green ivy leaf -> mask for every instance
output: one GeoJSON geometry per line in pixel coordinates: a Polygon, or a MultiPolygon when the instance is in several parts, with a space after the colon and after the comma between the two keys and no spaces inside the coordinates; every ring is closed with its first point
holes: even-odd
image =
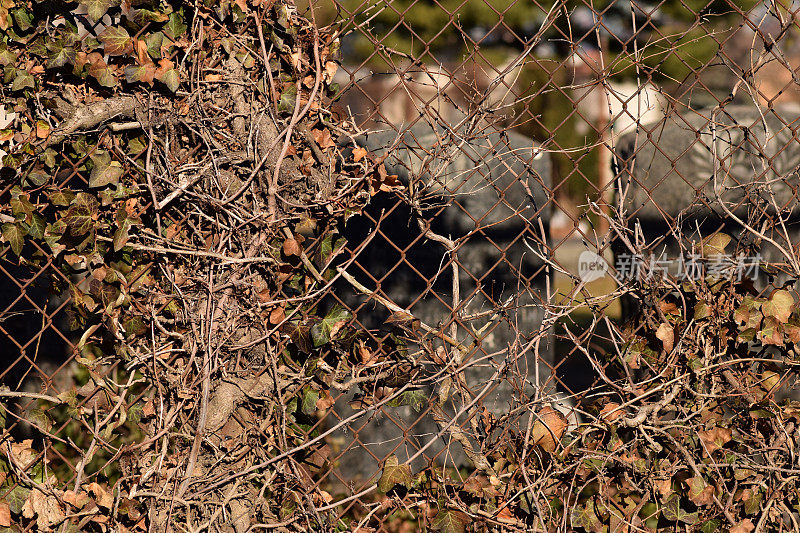
{"type": "Polygon", "coordinates": [[[29,185],[35,187],[39,187],[45,184],[49,179],[49,175],[40,168],[35,168],[30,171],[23,179],[23,185],[29,185]]]}
{"type": "Polygon", "coordinates": [[[173,12],[170,16],[164,28],[164,34],[173,41],[177,41],[187,30],[187,29],[182,12],[173,12]]]}
{"type": "Polygon", "coordinates": [[[18,484],[14,488],[7,492],[5,487],[0,488],[0,497],[4,498],[6,502],[7,502],[12,513],[18,514],[22,514],[22,509],[30,494],[31,489],[18,484]]]}
{"type": "Polygon", "coordinates": [[[466,527],[470,522],[469,516],[460,511],[445,509],[440,509],[434,517],[432,522],[435,530],[444,533],[465,533],[466,527]]]}
{"type": "Polygon", "coordinates": [[[750,498],[744,500],[744,512],[748,515],[752,515],[756,513],[760,510],[761,504],[763,500],[763,495],[760,490],[756,489],[750,489],[754,491],[750,498]]]}
{"type": "Polygon", "coordinates": [[[68,189],[54,191],[48,194],[48,198],[53,205],[58,206],[67,206],[71,204],[75,198],[75,193],[68,189]]]}
{"type": "Polygon", "coordinates": [[[697,512],[689,513],[683,510],[680,506],[680,495],[674,494],[666,503],[662,509],[662,513],[665,519],[675,522],[683,522],[691,525],[697,523],[699,520],[699,515],[697,512]]]}
{"type": "Polygon", "coordinates": [[[341,251],[346,243],[346,239],[340,237],[334,241],[333,234],[329,234],[326,235],[321,244],[321,252],[323,261],[327,263],[332,257],[332,253],[341,251]]]}
{"type": "Polygon", "coordinates": [[[161,31],[148,34],[145,39],[148,54],[156,61],[162,58],[161,48],[163,44],[164,35],[161,31]]]}
{"type": "Polygon", "coordinates": [[[399,396],[386,404],[388,406],[394,407],[405,406],[409,406],[416,412],[420,412],[422,406],[426,403],[428,396],[423,392],[419,390],[410,390],[404,392],[399,396]]]}
{"type": "Polygon", "coordinates": [[[120,251],[127,243],[129,239],[129,231],[132,225],[130,219],[125,219],[118,227],[114,234],[113,239],[113,247],[115,252],[120,251]]]}
{"type": "Polygon", "coordinates": [[[143,413],[143,407],[140,402],[129,407],[127,411],[127,420],[132,423],[137,424],[141,421],[143,413]]]}
{"type": "Polygon", "coordinates": [[[12,214],[20,220],[28,219],[33,213],[35,208],[28,198],[27,194],[19,194],[13,196],[10,202],[12,210],[12,214]]]}
{"type": "Polygon", "coordinates": [[[108,185],[117,185],[124,171],[121,165],[118,161],[111,160],[110,156],[105,152],[92,155],[92,159],[94,163],[94,167],[90,175],[89,186],[92,188],[104,187],[108,185]]]}
{"type": "Polygon", "coordinates": [[[277,107],[279,112],[292,112],[295,106],[296,98],[297,91],[295,86],[292,86],[285,89],[281,94],[277,107]]]}
{"type": "Polygon", "coordinates": [[[59,243],[65,230],[66,226],[60,219],[54,223],[47,225],[45,230],[44,241],[50,248],[54,256],[58,256],[61,252],[65,250],[66,246],[59,243]],[[57,227],[57,224],[64,227],[63,228],[57,227]]]}
{"type": "Polygon", "coordinates": [[[103,44],[103,48],[106,54],[111,55],[124,55],[130,53],[133,49],[133,44],[130,36],[126,30],[120,26],[107,26],[98,36],[98,40],[103,44]]]}
{"type": "Polygon", "coordinates": [[[92,213],[89,207],[85,205],[73,205],[66,212],[62,219],[69,229],[72,235],[79,236],[86,234],[92,229],[94,222],[92,218],[92,213]]]}
{"type": "Polygon", "coordinates": [[[158,23],[166,21],[170,18],[166,14],[146,9],[135,9],[133,15],[133,20],[137,25],[143,26],[150,22],[154,22],[158,23]]]}
{"type": "Polygon", "coordinates": [[[138,316],[133,316],[123,322],[123,327],[128,337],[136,336],[140,336],[147,333],[148,329],[147,325],[144,321],[142,317],[138,316]]]}
{"type": "Polygon", "coordinates": [[[32,220],[28,228],[27,233],[32,237],[36,239],[43,239],[44,237],[46,226],[47,225],[45,219],[38,213],[34,212],[32,215],[32,220]]]}
{"type": "Polygon", "coordinates": [[[60,68],[67,64],[75,64],[76,52],[72,46],[65,46],[62,41],[53,41],[47,44],[50,51],[47,64],[48,68],[60,68]]]}
{"type": "Polygon", "coordinates": [[[116,86],[117,80],[112,71],[103,61],[98,61],[89,67],[88,74],[96,79],[98,83],[102,86],[110,88],[116,86]]]}
{"type": "Polygon", "coordinates": [[[301,410],[304,414],[311,415],[316,412],[316,404],[319,399],[319,393],[309,387],[309,388],[304,389],[303,394],[301,406],[301,410]]]}
{"type": "Polygon", "coordinates": [[[325,345],[335,338],[340,329],[350,320],[351,316],[350,312],[340,306],[337,305],[328,313],[324,319],[311,328],[311,335],[315,347],[319,347],[325,345]]]}
{"type": "Polygon", "coordinates": [[[24,243],[25,232],[19,224],[5,223],[2,226],[2,233],[4,238],[9,244],[13,252],[18,256],[21,254],[24,243]]]}
{"type": "Polygon", "coordinates": [[[33,15],[27,9],[20,7],[12,11],[12,15],[17,26],[21,31],[25,32],[33,27],[33,15]]]}
{"type": "Polygon", "coordinates": [[[52,429],[53,425],[52,419],[46,414],[44,410],[38,408],[31,411],[28,416],[29,421],[39,429],[48,432],[52,429]]]}
{"type": "Polygon", "coordinates": [[[90,20],[95,23],[101,20],[110,7],[116,3],[112,0],[80,0],[79,4],[85,7],[90,20]]]}
{"type": "Polygon", "coordinates": [[[297,346],[299,350],[305,353],[309,353],[313,348],[313,344],[309,327],[303,324],[298,324],[291,330],[290,335],[292,342],[297,346]]]}
{"type": "Polygon", "coordinates": [[[168,89],[174,93],[179,88],[180,82],[180,77],[176,69],[170,69],[163,73],[159,75],[156,79],[166,85],[168,89]]]}
{"type": "Polygon", "coordinates": [[[33,89],[35,86],[35,82],[33,76],[25,70],[21,70],[17,69],[13,80],[11,86],[11,91],[19,91],[26,88],[30,88],[33,89]]]}
{"type": "Polygon", "coordinates": [[[705,522],[700,526],[699,531],[702,533],[713,533],[721,527],[722,523],[720,519],[712,519],[705,522]]]}
{"type": "Polygon", "coordinates": [[[392,455],[386,459],[381,477],[378,481],[378,490],[383,493],[388,493],[395,485],[400,485],[409,488],[413,482],[411,469],[410,465],[406,464],[400,465],[397,455],[392,455]]]}
{"type": "Polygon", "coordinates": [[[0,49],[0,66],[6,66],[15,63],[17,59],[17,55],[12,51],[7,49],[7,48],[4,44],[0,49]]]}
{"type": "Polygon", "coordinates": [[[58,155],[56,151],[48,147],[45,151],[40,154],[39,158],[45,165],[47,167],[53,169],[56,165],[56,161],[58,155]]]}
{"type": "Polygon", "coordinates": [[[143,141],[143,137],[136,137],[129,140],[127,153],[132,156],[134,156],[144,152],[146,150],[146,146],[143,141]]]}

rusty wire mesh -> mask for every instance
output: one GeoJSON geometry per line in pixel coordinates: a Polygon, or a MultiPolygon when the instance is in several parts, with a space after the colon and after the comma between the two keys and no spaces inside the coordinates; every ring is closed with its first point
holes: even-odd
{"type": "MultiPolygon", "coordinates": [[[[396,371],[370,391],[344,385],[332,391],[333,407],[311,425],[306,434],[319,442],[319,454],[306,457],[310,485],[333,498],[319,506],[380,530],[398,530],[395,520],[377,512],[375,487],[388,458],[395,455],[418,470],[435,463],[469,476],[465,467],[479,467],[510,438],[530,431],[531,414],[552,403],[572,421],[586,420],[585,402],[608,390],[604,371],[625,323],[637,306],[626,293],[655,279],[644,275],[620,284],[613,277],[621,256],[644,257],[641,267],[658,278],[657,260],[670,260],[661,275],[675,274],[677,254],[693,252],[690,244],[721,230],[734,236],[734,246],[748,257],[759,255],[785,272],[772,275],[763,268],[755,291],[770,291],[799,271],[794,222],[797,189],[800,43],[796,2],[752,2],[566,2],[402,1],[378,3],[312,1],[317,21],[337,24],[343,45],[336,110],[362,132],[359,144],[382,157],[389,174],[400,178],[383,183],[363,212],[350,218],[339,230],[345,240],[339,278],[318,295],[319,306],[348,308],[355,326],[380,345],[395,345],[396,371]],[[593,280],[581,267],[599,259],[609,262],[609,272],[593,280]],[[401,402],[370,407],[407,388],[401,402]]],[[[1,261],[0,342],[6,363],[0,373],[7,397],[4,435],[30,435],[41,405],[35,394],[55,396],[94,382],[77,361],[76,340],[68,331],[69,296],[56,290],[71,281],[53,267],[48,249],[39,249],[38,262],[21,265],[6,245],[1,261]]],[[[47,429],[44,451],[52,467],[69,472],[68,484],[84,473],[81,448],[93,428],[77,427],[62,413],[50,413],[59,423],[47,429]]],[[[76,165],[57,179],[77,189],[87,188],[88,176],[76,165]]],[[[101,369],[119,383],[128,377],[122,362],[101,369]]],[[[143,389],[123,399],[125,409],[153,391],[143,389]]],[[[100,388],[82,393],[84,405],[106,393],[100,388]]],[[[109,466],[120,459],[107,452],[94,459],[109,466]]],[[[326,244],[310,238],[303,247],[312,251],[326,244]]]]}

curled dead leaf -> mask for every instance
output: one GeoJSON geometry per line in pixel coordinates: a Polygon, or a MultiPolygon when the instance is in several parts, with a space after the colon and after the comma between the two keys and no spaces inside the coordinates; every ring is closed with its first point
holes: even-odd
{"type": "Polygon", "coordinates": [[[658,328],[656,332],[656,337],[662,341],[663,347],[666,353],[670,353],[674,346],[674,328],[667,323],[661,323],[658,328]]]}
{"type": "Polygon", "coordinates": [[[361,147],[358,147],[353,150],[353,156],[354,162],[357,162],[364,158],[368,154],[367,150],[361,147]]]}
{"type": "Polygon", "coordinates": [[[732,439],[732,432],[731,428],[715,427],[706,431],[699,431],[698,434],[704,447],[709,454],[722,447],[732,439]]]}
{"type": "Polygon", "coordinates": [[[297,240],[293,238],[288,238],[284,243],[282,248],[283,252],[286,256],[299,256],[301,252],[300,246],[297,240]]]}
{"type": "Polygon", "coordinates": [[[270,313],[269,318],[269,322],[274,325],[276,325],[284,321],[285,317],[285,311],[283,307],[275,307],[270,313]]]}
{"type": "Polygon", "coordinates": [[[533,426],[531,435],[533,444],[548,452],[552,452],[556,450],[559,441],[565,432],[568,425],[568,420],[561,412],[549,406],[545,406],[539,412],[535,414],[536,420],[533,426]]]}
{"type": "Polygon", "coordinates": [[[600,413],[600,418],[608,422],[612,422],[624,415],[624,411],[620,408],[619,410],[620,404],[614,402],[610,402],[604,406],[600,413]]]}

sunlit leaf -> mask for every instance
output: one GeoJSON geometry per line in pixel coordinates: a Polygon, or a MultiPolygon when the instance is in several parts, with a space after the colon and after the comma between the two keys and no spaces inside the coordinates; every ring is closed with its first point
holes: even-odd
{"type": "Polygon", "coordinates": [[[406,464],[400,465],[397,455],[392,455],[386,459],[381,477],[378,481],[378,490],[384,493],[388,492],[398,484],[407,488],[411,486],[413,479],[410,465],[406,464]]]}
{"type": "Polygon", "coordinates": [[[33,76],[29,73],[23,70],[16,70],[14,78],[11,84],[11,91],[19,91],[26,88],[31,88],[32,90],[35,86],[35,82],[33,76]]]}
{"type": "Polygon", "coordinates": [[[96,22],[100,21],[111,6],[117,3],[113,0],[80,0],[79,4],[86,8],[88,17],[92,22],[96,22]]]}
{"type": "Polygon", "coordinates": [[[92,157],[95,165],[90,175],[89,186],[93,188],[104,187],[108,185],[116,185],[119,181],[120,177],[124,174],[124,170],[119,162],[110,160],[110,158],[98,158],[92,157]]]}
{"type": "Polygon", "coordinates": [[[156,70],[155,63],[149,62],[143,65],[129,66],[125,68],[125,74],[126,80],[130,83],[140,82],[152,84],[156,70]]]}
{"type": "Polygon", "coordinates": [[[5,223],[2,226],[2,233],[6,242],[8,242],[13,252],[18,256],[20,255],[24,244],[25,233],[19,224],[5,223]]]}
{"type": "Polygon", "coordinates": [[[127,31],[122,26],[107,26],[98,36],[98,40],[103,44],[103,48],[106,54],[113,55],[122,55],[130,53],[133,50],[133,46],[131,38],[127,31]]]}
{"type": "Polygon", "coordinates": [[[169,19],[164,27],[164,34],[172,40],[176,41],[186,32],[187,28],[182,13],[178,12],[173,12],[169,17],[169,19]]]}
{"type": "Polygon", "coordinates": [[[170,69],[156,77],[156,79],[166,85],[169,90],[175,93],[179,87],[180,83],[180,77],[177,71],[173,68],[174,69],[170,69]]]}
{"type": "Polygon", "coordinates": [[[112,71],[104,62],[96,62],[91,65],[88,71],[88,74],[96,79],[99,84],[105,87],[113,87],[117,84],[117,80],[112,71]]]}
{"type": "Polygon", "coordinates": [[[349,311],[339,306],[335,306],[319,323],[314,325],[311,330],[311,334],[315,347],[322,346],[335,339],[337,332],[350,320],[351,316],[349,311]]]}
{"type": "Polygon", "coordinates": [[[682,522],[688,524],[696,524],[699,520],[699,514],[696,512],[689,513],[682,509],[680,505],[680,497],[678,494],[674,494],[662,508],[662,515],[668,520],[675,522],[682,522]]]}

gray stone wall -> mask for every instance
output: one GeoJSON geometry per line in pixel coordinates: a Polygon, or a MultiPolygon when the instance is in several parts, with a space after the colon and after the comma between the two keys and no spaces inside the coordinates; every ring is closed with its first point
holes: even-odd
{"type": "Polygon", "coordinates": [[[784,217],[789,234],[789,241],[771,224],[759,224],[757,229],[783,246],[793,246],[800,235],[797,204],[800,161],[800,107],[787,105],[769,109],[743,105],[730,105],[722,109],[709,108],[669,114],[657,122],[640,126],[636,132],[623,136],[615,148],[618,193],[631,226],[638,222],[647,244],[658,243],[654,248],[657,254],[666,249],[668,258],[675,258],[679,251],[678,238],[671,230],[679,227],[686,244],[701,237],[722,229],[744,245],[756,244],[756,250],[770,261],[785,261],[775,247],[759,240],[729,214],[744,220],[772,218],[779,212],[784,217]]]}

